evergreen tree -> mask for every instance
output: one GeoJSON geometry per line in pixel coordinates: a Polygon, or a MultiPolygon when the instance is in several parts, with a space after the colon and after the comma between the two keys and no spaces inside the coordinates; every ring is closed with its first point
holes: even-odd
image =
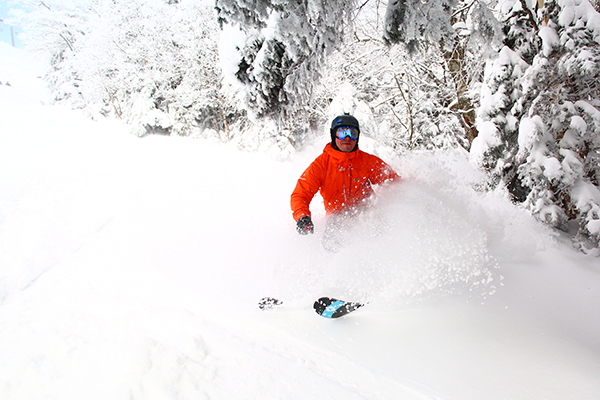
{"type": "Polygon", "coordinates": [[[385,28],[384,37],[390,44],[401,43],[405,44],[409,52],[417,51],[421,42],[425,41],[431,43],[441,43],[444,49],[451,51],[453,43],[456,39],[456,34],[451,21],[454,8],[458,4],[458,0],[425,1],[427,2],[408,0],[393,0],[388,2],[385,18],[385,28]]]}
{"type": "Polygon", "coordinates": [[[233,60],[236,79],[246,87],[246,105],[255,117],[272,117],[281,129],[290,129],[294,132],[291,140],[297,140],[306,134],[306,127],[309,123],[305,107],[311,101],[311,97],[327,55],[340,45],[346,28],[351,25],[351,17],[354,11],[354,2],[338,0],[323,2],[317,2],[306,0],[290,1],[286,0],[255,0],[251,1],[229,0],[216,0],[219,21],[223,28],[226,24],[239,26],[245,37],[242,45],[233,50],[237,52],[237,57],[233,60]]]}
{"type": "Polygon", "coordinates": [[[497,59],[488,61],[485,71],[484,80],[480,88],[479,105],[477,109],[477,121],[478,137],[473,141],[470,152],[472,160],[477,164],[483,166],[489,172],[491,189],[501,183],[508,188],[515,199],[519,201],[524,201],[528,191],[521,186],[517,176],[517,164],[515,160],[518,150],[518,135],[519,121],[524,110],[516,104],[522,96],[522,78],[529,65],[522,60],[518,53],[505,46],[499,53],[497,59]]]}
{"type": "Polygon", "coordinates": [[[520,21],[514,15],[529,15],[529,24],[516,24],[517,28],[525,26],[533,31],[509,27],[509,32],[518,32],[521,38],[537,36],[536,40],[513,40],[509,34],[507,43],[515,50],[504,49],[490,68],[482,94],[482,104],[478,111],[480,126],[485,126],[485,132],[476,141],[472,150],[473,158],[491,170],[497,181],[502,180],[513,196],[542,221],[564,230],[574,229],[574,242],[581,250],[596,252],[600,241],[600,192],[599,188],[600,130],[600,67],[600,16],[588,1],[548,0],[542,5],[540,1],[527,10],[523,10],[523,2],[507,1],[502,4],[509,20],[520,21]],[[531,65],[526,64],[523,58],[531,59],[531,65]]]}

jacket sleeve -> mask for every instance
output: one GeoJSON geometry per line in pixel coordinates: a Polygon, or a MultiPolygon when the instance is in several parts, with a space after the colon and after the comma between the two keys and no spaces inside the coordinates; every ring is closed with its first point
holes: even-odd
{"type": "Polygon", "coordinates": [[[372,169],[375,173],[371,180],[373,184],[379,185],[384,183],[393,181],[398,182],[402,179],[389,165],[379,158],[375,156],[375,167],[372,169]]]}
{"type": "Polygon", "coordinates": [[[306,170],[299,179],[291,196],[291,208],[293,213],[293,217],[296,221],[304,216],[311,216],[311,214],[309,206],[314,196],[320,188],[323,181],[323,176],[324,170],[318,157],[306,170]]]}

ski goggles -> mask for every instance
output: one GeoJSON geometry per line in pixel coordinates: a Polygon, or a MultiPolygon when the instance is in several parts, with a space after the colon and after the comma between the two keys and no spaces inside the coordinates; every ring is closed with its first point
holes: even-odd
{"type": "Polygon", "coordinates": [[[337,139],[342,140],[346,138],[346,137],[350,137],[351,140],[356,141],[358,138],[358,129],[353,127],[345,126],[341,127],[338,127],[336,131],[336,135],[337,139]]]}

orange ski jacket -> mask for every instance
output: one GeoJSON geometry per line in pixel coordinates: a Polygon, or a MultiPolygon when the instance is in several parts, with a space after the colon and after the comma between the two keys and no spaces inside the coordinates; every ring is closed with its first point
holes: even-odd
{"type": "Polygon", "coordinates": [[[296,221],[304,216],[311,216],[309,206],[314,196],[319,190],[324,200],[325,209],[327,214],[335,214],[359,205],[373,194],[373,185],[378,185],[388,181],[399,179],[398,175],[383,161],[378,157],[359,150],[347,153],[335,150],[330,143],[325,146],[323,153],[317,157],[301,176],[291,196],[291,205],[293,216],[296,221]]]}

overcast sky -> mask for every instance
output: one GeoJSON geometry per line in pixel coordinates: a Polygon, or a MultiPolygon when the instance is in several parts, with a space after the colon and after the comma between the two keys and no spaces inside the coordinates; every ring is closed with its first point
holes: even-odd
{"type": "Polygon", "coordinates": [[[0,41],[7,43],[12,45],[11,26],[12,28],[12,35],[14,35],[15,45],[18,47],[22,47],[22,45],[18,39],[18,34],[20,31],[19,27],[9,25],[6,23],[9,18],[8,12],[10,8],[16,6],[9,5],[11,2],[8,0],[0,0],[0,20],[3,20],[0,23],[0,41]]]}

